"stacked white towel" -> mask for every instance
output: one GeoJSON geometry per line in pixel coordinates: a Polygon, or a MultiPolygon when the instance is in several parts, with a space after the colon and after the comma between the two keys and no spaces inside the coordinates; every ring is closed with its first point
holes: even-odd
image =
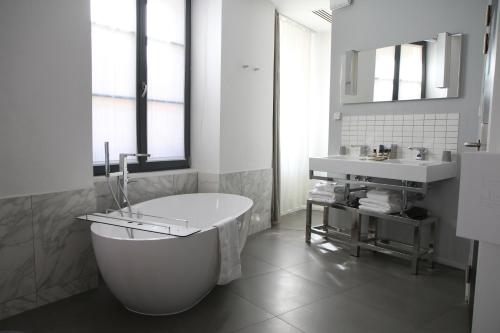
{"type": "Polygon", "coordinates": [[[399,212],[401,209],[401,197],[400,193],[392,191],[386,190],[369,190],[367,193],[367,197],[359,200],[360,205],[358,209],[388,214],[399,212]]]}
{"type": "Polygon", "coordinates": [[[332,203],[339,200],[343,200],[344,186],[333,182],[323,181],[317,183],[309,193],[309,199],[312,200],[327,203],[332,203]]]}

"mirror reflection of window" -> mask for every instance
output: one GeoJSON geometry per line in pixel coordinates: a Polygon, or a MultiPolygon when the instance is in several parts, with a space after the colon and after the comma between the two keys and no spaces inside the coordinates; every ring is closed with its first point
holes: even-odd
{"type": "Polygon", "coordinates": [[[391,46],[389,47],[379,48],[376,50],[374,82],[373,101],[388,101],[392,100],[393,94],[394,77],[395,59],[395,46],[391,46]]]}
{"type": "Polygon", "coordinates": [[[422,97],[423,67],[423,45],[413,44],[402,44],[401,47],[399,73],[399,81],[398,100],[406,100],[419,99],[422,97]]]}

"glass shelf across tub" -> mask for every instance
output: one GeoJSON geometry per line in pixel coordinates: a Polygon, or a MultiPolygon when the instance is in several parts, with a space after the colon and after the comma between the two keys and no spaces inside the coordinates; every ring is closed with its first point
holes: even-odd
{"type": "Polygon", "coordinates": [[[180,237],[187,237],[200,231],[200,229],[189,227],[189,220],[165,217],[143,214],[139,212],[133,212],[131,218],[129,212],[112,211],[108,211],[105,213],[97,213],[87,214],[77,217],[77,219],[90,222],[111,225],[131,229],[139,230],[168,235],[180,237]]]}

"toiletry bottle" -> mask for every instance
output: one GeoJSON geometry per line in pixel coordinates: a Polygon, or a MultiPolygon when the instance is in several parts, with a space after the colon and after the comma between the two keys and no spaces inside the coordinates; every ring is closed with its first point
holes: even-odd
{"type": "Polygon", "coordinates": [[[384,150],[385,150],[384,145],[379,145],[378,154],[379,156],[383,156],[384,150]]]}

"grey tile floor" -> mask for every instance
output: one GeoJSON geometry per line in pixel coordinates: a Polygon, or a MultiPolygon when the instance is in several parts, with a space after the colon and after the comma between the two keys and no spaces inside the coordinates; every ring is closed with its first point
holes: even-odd
{"type": "MultiPolygon", "coordinates": [[[[464,272],[438,265],[433,271],[425,270],[418,276],[410,276],[408,263],[379,254],[364,251],[359,259],[350,257],[347,252],[334,246],[320,238],[315,238],[313,247],[304,243],[305,213],[301,211],[284,217],[279,226],[250,237],[243,252],[243,278],[223,287],[217,287],[196,307],[184,313],[168,317],[147,317],[136,315],[125,310],[103,285],[98,289],[0,321],[0,331],[13,331],[45,333],[72,332],[142,332],[152,333],[185,332],[237,332],[241,333],[264,332],[312,332],[338,333],[355,332],[426,332],[455,333],[468,332],[468,311],[463,301],[464,281],[464,272]]],[[[319,223],[321,216],[315,212],[314,218],[319,223]]]]}

